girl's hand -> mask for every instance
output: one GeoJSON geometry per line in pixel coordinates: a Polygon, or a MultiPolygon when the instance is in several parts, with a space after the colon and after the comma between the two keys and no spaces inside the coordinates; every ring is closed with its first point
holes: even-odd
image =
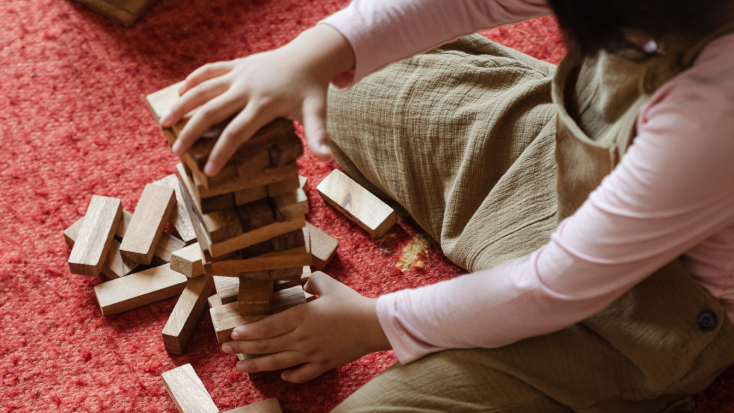
{"type": "Polygon", "coordinates": [[[310,380],[331,369],[353,361],[366,354],[377,351],[391,349],[390,345],[378,321],[375,309],[377,300],[364,297],[348,287],[321,272],[315,272],[305,286],[305,291],[321,296],[317,300],[290,309],[257,322],[235,328],[232,333],[233,340],[222,345],[226,353],[266,354],[260,357],[237,362],[239,372],[246,373],[277,370],[302,365],[296,369],[282,372],[282,379],[296,384],[310,380]]]}
{"type": "Polygon", "coordinates": [[[161,126],[170,127],[193,109],[199,108],[182,131],[172,149],[175,154],[182,155],[209,128],[237,114],[222,133],[211,153],[204,170],[207,175],[212,176],[218,173],[240,145],[250,139],[257,130],[278,117],[282,117],[302,122],[309,145],[317,158],[327,160],[332,157],[327,143],[326,124],[327,87],[335,75],[352,69],[356,61],[350,45],[338,31],[330,26],[323,24],[305,31],[290,43],[282,48],[231,61],[208,64],[191,73],[183,83],[178,93],[182,96],[161,119],[161,126]]]}

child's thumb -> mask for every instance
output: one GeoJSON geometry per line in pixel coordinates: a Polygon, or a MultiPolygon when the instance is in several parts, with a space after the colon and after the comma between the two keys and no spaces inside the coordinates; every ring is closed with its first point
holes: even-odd
{"type": "Polygon", "coordinates": [[[337,287],[340,283],[324,273],[319,271],[317,271],[310,276],[308,281],[304,287],[304,291],[311,294],[321,296],[327,295],[337,287]]]}
{"type": "Polygon", "coordinates": [[[309,97],[304,100],[302,111],[304,129],[309,146],[316,157],[324,162],[332,159],[332,154],[328,144],[328,140],[326,128],[326,98],[325,93],[321,95],[309,97]]]}

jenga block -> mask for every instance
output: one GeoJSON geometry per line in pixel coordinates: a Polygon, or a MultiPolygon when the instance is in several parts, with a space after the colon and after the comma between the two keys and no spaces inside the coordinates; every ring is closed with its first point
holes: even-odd
{"type": "Polygon", "coordinates": [[[224,413],[282,413],[282,410],[278,401],[276,398],[272,398],[261,401],[245,406],[239,407],[235,409],[230,410],[224,413]]]}
{"type": "Polygon", "coordinates": [[[298,168],[295,162],[278,168],[269,168],[257,173],[244,177],[239,177],[222,184],[215,187],[206,188],[202,185],[197,187],[196,190],[202,199],[224,194],[231,193],[247,189],[275,183],[280,182],[298,174],[298,168]]]}
{"type": "Polygon", "coordinates": [[[221,299],[220,299],[218,294],[214,294],[208,298],[209,307],[211,308],[219,306],[223,305],[222,304],[221,299]]]}
{"type": "Polygon", "coordinates": [[[166,351],[173,354],[180,355],[184,352],[194,330],[199,321],[207,303],[207,300],[213,289],[213,279],[209,276],[204,276],[189,280],[179,298],[162,332],[163,341],[166,351]]]}
{"type": "Polygon", "coordinates": [[[269,273],[271,279],[278,281],[291,281],[295,282],[299,281],[301,276],[303,272],[303,267],[292,267],[294,268],[278,269],[270,270],[269,273]]]}
{"type": "Polygon", "coordinates": [[[153,184],[171,188],[174,190],[176,201],[176,208],[171,212],[170,220],[181,238],[187,244],[195,242],[196,238],[192,223],[185,205],[179,184],[179,180],[174,173],[166,177],[152,183],[153,184]]]}
{"type": "Polygon", "coordinates": [[[275,252],[274,247],[273,240],[278,237],[273,238],[273,239],[267,240],[249,247],[239,250],[240,257],[243,259],[253,258],[262,255],[272,252],[275,252]]]}
{"type": "Polygon", "coordinates": [[[283,222],[308,213],[309,209],[308,198],[305,193],[299,188],[296,190],[280,196],[270,198],[271,203],[275,212],[276,217],[278,221],[283,222]]]}
{"type": "Polygon", "coordinates": [[[241,178],[245,178],[261,172],[270,167],[271,167],[270,158],[267,150],[262,150],[257,152],[250,154],[247,159],[240,159],[237,165],[237,176],[241,178]]]}
{"type": "Polygon", "coordinates": [[[138,19],[150,8],[158,2],[158,0],[74,0],[77,2],[83,4],[95,12],[117,23],[127,27],[131,26],[138,19]]]}
{"type": "Polygon", "coordinates": [[[185,242],[179,239],[174,236],[164,232],[161,236],[154,253],[154,257],[160,258],[162,262],[166,263],[170,262],[171,258],[171,254],[176,251],[181,249],[186,246],[185,242]]]}
{"type": "Polygon", "coordinates": [[[275,222],[275,218],[273,210],[270,204],[267,200],[260,200],[248,204],[237,206],[236,209],[241,225],[242,232],[248,232],[266,226],[275,222]]]}
{"type": "Polygon", "coordinates": [[[237,213],[233,210],[227,210],[223,211],[218,211],[202,215],[202,221],[212,243],[215,243],[224,241],[242,234],[243,230],[237,213]]]}
{"type": "Polygon", "coordinates": [[[190,278],[194,278],[204,274],[204,270],[202,260],[202,255],[200,247],[198,243],[194,243],[172,253],[170,263],[171,269],[185,275],[190,278]]]}
{"type": "Polygon", "coordinates": [[[306,246],[306,229],[300,229],[288,233],[274,238],[270,240],[272,245],[272,252],[279,252],[289,250],[300,247],[306,246]]]}
{"type": "Polygon", "coordinates": [[[266,254],[261,256],[244,260],[229,260],[215,261],[204,265],[206,270],[219,276],[239,276],[240,273],[258,271],[299,267],[307,265],[311,265],[311,255],[304,246],[285,251],[266,254]]]}
{"type": "MultiPolygon", "coordinates": [[[[72,248],[78,236],[84,221],[84,217],[82,217],[64,231],[65,242],[69,248],[72,248]]],[[[121,240],[132,218],[132,214],[123,209],[122,214],[115,231],[115,237],[119,240],[121,240]]]]}
{"type": "Polygon", "coordinates": [[[299,175],[299,187],[305,192],[303,193],[308,193],[308,178],[303,176],[299,175]]]}
{"type": "Polygon", "coordinates": [[[98,276],[101,272],[108,254],[114,235],[122,214],[121,202],[119,199],[99,196],[93,196],[88,207],[84,221],[81,226],[77,239],[72,249],[68,262],[71,273],[94,276],[98,276]]]}
{"type": "MultiPolygon", "coordinates": [[[[266,315],[244,316],[239,313],[238,304],[235,302],[217,307],[211,308],[210,312],[217,339],[220,344],[231,340],[231,332],[236,327],[250,323],[259,321],[269,316],[266,315]]],[[[276,314],[306,302],[305,296],[302,287],[297,286],[295,287],[278,291],[273,294],[273,298],[272,313],[276,314]]]]}
{"type": "MultiPolygon", "coordinates": [[[[103,266],[101,272],[110,279],[114,279],[122,277],[130,273],[136,268],[138,264],[125,261],[120,254],[119,250],[120,242],[113,238],[111,242],[109,250],[103,266]]],[[[81,228],[84,218],[82,217],[71,226],[64,231],[65,240],[68,246],[72,249],[78,236],[78,232],[81,228]]],[[[123,218],[118,225],[118,234],[122,224],[123,218]]],[[[125,214],[132,215],[123,210],[123,217],[125,214]]]]}
{"type": "Polygon", "coordinates": [[[234,193],[234,205],[241,205],[245,204],[262,199],[269,197],[268,189],[268,185],[258,187],[241,190],[234,193]]]}
{"type": "MultiPolygon", "coordinates": [[[[274,291],[279,291],[285,289],[294,287],[298,285],[304,286],[310,277],[311,275],[311,271],[310,266],[304,266],[301,270],[300,277],[295,279],[285,280],[276,281],[274,285],[274,291]]],[[[234,279],[236,278],[226,277],[224,278],[230,279],[234,279]]]]}
{"type": "Polygon", "coordinates": [[[236,164],[232,163],[227,163],[217,175],[212,177],[208,177],[208,188],[216,187],[216,186],[225,184],[230,181],[238,178],[238,169],[236,164]]]}
{"type": "Polygon", "coordinates": [[[190,364],[187,364],[161,374],[165,388],[180,413],[219,413],[219,409],[217,408],[208,392],[190,364]]]}
{"type": "Polygon", "coordinates": [[[170,265],[166,264],[161,266],[155,267],[117,279],[96,285],[94,288],[97,300],[104,316],[114,315],[178,295],[183,291],[189,278],[170,269],[170,265]]]}
{"type": "Polygon", "coordinates": [[[202,214],[206,214],[218,211],[222,211],[234,208],[236,206],[235,199],[233,194],[227,194],[223,195],[217,196],[210,198],[205,198],[200,200],[200,211],[202,214]]]}
{"type": "Polygon", "coordinates": [[[147,184],[139,201],[131,222],[123,239],[120,250],[122,255],[126,260],[144,264],[150,264],[166,223],[175,205],[175,197],[173,189],[151,184],[147,184]]]}
{"type": "Polygon", "coordinates": [[[289,140],[291,141],[276,144],[267,149],[270,156],[270,164],[274,167],[280,167],[295,161],[299,157],[303,154],[303,146],[301,140],[289,140]]]}
{"type": "Polygon", "coordinates": [[[322,271],[336,253],[339,243],[339,241],[333,238],[321,230],[307,222],[306,227],[309,234],[311,246],[311,252],[313,256],[313,265],[322,271]]]}
{"type": "Polygon", "coordinates": [[[270,314],[272,307],[273,288],[274,284],[273,280],[267,279],[255,279],[240,277],[239,292],[237,301],[240,314],[246,315],[270,314]]]}
{"type": "Polygon", "coordinates": [[[397,216],[394,210],[374,195],[362,187],[339,170],[333,170],[317,187],[318,192],[326,202],[347,216],[374,237],[380,237],[386,233],[389,228],[397,222],[397,216]]]}
{"type": "Polygon", "coordinates": [[[214,282],[217,293],[222,304],[227,304],[231,303],[236,302],[239,292],[239,277],[228,277],[214,276],[214,282]]]}
{"type": "Polygon", "coordinates": [[[300,180],[294,176],[282,181],[267,185],[268,197],[275,197],[289,193],[294,191],[300,188],[300,180]]]}

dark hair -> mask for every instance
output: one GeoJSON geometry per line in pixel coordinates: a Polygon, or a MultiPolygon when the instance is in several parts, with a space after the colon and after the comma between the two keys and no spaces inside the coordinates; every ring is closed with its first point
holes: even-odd
{"type": "Polygon", "coordinates": [[[558,19],[560,25],[569,40],[578,44],[583,54],[588,56],[597,54],[602,49],[613,53],[632,46],[625,38],[623,31],[627,30],[647,36],[659,41],[671,36],[691,39],[699,37],[710,31],[731,18],[732,0],[548,0],[558,19]]]}

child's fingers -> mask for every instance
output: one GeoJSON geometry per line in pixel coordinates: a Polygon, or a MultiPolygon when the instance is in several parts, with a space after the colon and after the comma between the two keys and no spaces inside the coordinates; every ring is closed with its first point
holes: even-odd
{"type": "Polygon", "coordinates": [[[264,340],[284,335],[296,329],[302,317],[300,311],[293,311],[287,310],[283,312],[266,318],[260,321],[236,327],[231,334],[232,339],[236,341],[241,341],[264,340]]]}
{"type": "Polygon", "coordinates": [[[204,170],[207,175],[212,176],[216,175],[224,166],[238,148],[242,144],[248,140],[262,127],[274,119],[274,116],[270,116],[266,115],[263,106],[250,101],[242,112],[235,117],[222,133],[210,155],[204,170]]]}
{"type": "Polygon", "coordinates": [[[237,364],[237,369],[243,373],[250,373],[279,370],[303,363],[306,360],[304,354],[296,351],[287,351],[263,356],[240,361],[237,364]]]}
{"type": "Polygon", "coordinates": [[[260,340],[239,341],[241,340],[227,342],[222,345],[223,351],[228,353],[253,354],[269,354],[291,350],[295,350],[294,345],[295,340],[292,333],[287,333],[276,337],[260,340]]]}
{"type": "Polygon", "coordinates": [[[293,383],[303,383],[317,377],[326,371],[322,365],[315,363],[307,363],[302,366],[294,370],[287,370],[281,374],[281,378],[286,381],[293,383]]]}
{"type": "Polygon", "coordinates": [[[189,90],[203,82],[223,75],[232,71],[236,64],[236,61],[232,60],[233,61],[218,62],[205,64],[189,74],[182,84],[178,92],[180,96],[184,94],[189,90]]]}
{"type": "Polygon", "coordinates": [[[188,113],[202,105],[219,96],[226,92],[229,87],[229,83],[219,80],[212,80],[201,84],[192,89],[191,91],[178,99],[171,107],[168,113],[162,117],[160,123],[162,127],[169,127],[173,125],[188,113]]]}
{"type": "Polygon", "coordinates": [[[326,113],[327,109],[326,96],[326,92],[316,94],[308,97],[303,101],[302,114],[305,134],[311,149],[315,156],[322,161],[326,161],[331,160],[332,156],[328,143],[326,128],[326,113]]]}
{"type": "Polygon", "coordinates": [[[312,274],[303,289],[310,294],[322,296],[327,295],[343,284],[335,280],[323,272],[317,271],[312,274]]]}
{"type": "Polygon", "coordinates": [[[189,149],[210,127],[219,123],[227,119],[245,104],[239,103],[243,98],[235,93],[227,92],[209,101],[197,110],[181,132],[177,140],[172,149],[175,154],[180,155],[189,149]]]}

